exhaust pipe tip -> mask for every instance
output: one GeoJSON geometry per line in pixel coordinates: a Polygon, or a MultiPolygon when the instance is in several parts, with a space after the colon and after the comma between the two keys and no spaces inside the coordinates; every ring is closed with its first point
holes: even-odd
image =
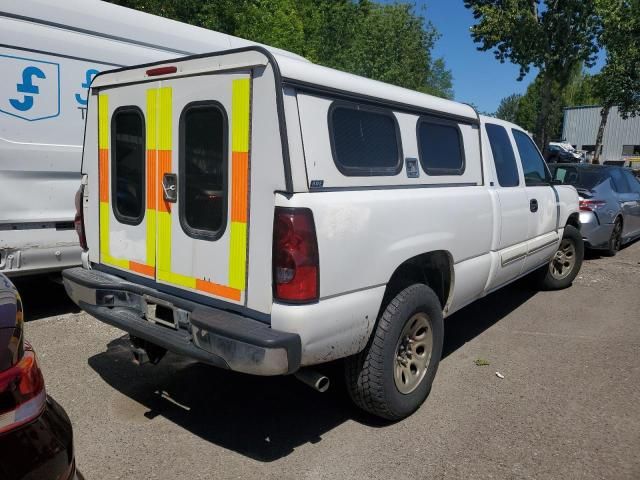
{"type": "Polygon", "coordinates": [[[325,392],[329,389],[330,383],[330,379],[326,376],[318,372],[311,370],[304,369],[300,370],[294,374],[296,378],[317,391],[321,393],[325,392]]]}
{"type": "Polygon", "coordinates": [[[326,392],[329,388],[330,384],[330,379],[327,377],[322,375],[316,382],[314,386],[315,389],[322,393],[326,392]]]}
{"type": "Polygon", "coordinates": [[[149,357],[147,353],[144,349],[140,348],[133,348],[132,350],[133,360],[134,364],[135,364],[139,366],[145,364],[149,362],[149,357]]]}

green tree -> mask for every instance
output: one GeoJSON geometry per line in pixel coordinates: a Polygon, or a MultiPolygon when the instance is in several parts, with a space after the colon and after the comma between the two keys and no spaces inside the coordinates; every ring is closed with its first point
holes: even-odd
{"type": "Polygon", "coordinates": [[[515,123],[517,120],[517,116],[522,95],[518,94],[512,94],[502,99],[494,115],[494,116],[503,120],[515,123]]]}
{"type": "Polygon", "coordinates": [[[380,4],[367,0],[237,0],[110,0],[111,2],[288,50],[301,55],[316,63],[405,87],[448,98],[453,98],[452,77],[442,58],[433,58],[431,52],[439,34],[432,24],[416,13],[412,3],[380,4]]]}
{"type": "Polygon", "coordinates": [[[606,64],[595,79],[595,91],[602,101],[601,119],[596,139],[596,146],[593,162],[598,164],[601,155],[604,132],[611,107],[618,106],[618,110],[623,118],[640,114],[640,0],[596,0],[597,11],[602,23],[602,31],[599,39],[601,46],[607,51],[606,64]]]}
{"type": "Polygon", "coordinates": [[[480,44],[479,49],[483,51],[492,50],[496,59],[503,63],[508,60],[520,67],[519,81],[534,67],[539,70],[541,94],[534,132],[539,147],[545,147],[550,137],[549,120],[553,112],[553,90],[565,90],[577,65],[592,66],[597,52],[596,37],[598,30],[598,20],[594,12],[593,0],[464,0],[466,8],[471,9],[477,22],[471,29],[472,40],[480,44]]]}

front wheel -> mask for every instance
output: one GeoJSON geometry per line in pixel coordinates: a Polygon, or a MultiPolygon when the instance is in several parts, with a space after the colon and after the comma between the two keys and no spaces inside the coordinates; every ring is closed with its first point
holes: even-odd
{"type": "Polygon", "coordinates": [[[564,230],[563,238],[558,249],[547,266],[541,269],[541,287],[546,290],[557,290],[569,287],[577,275],[581,267],[584,255],[584,244],[579,230],[571,225],[567,225],[564,230]]]}
{"type": "Polygon", "coordinates": [[[441,358],[444,333],[442,308],[438,299],[433,290],[423,284],[414,284],[401,291],[390,301],[381,315],[367,347],[360,353],[345,360],[345,377],[350,396],[359,407],[377,416],[390,420],[398,420],[406,417],[418,409],[428,395],[441,358]]]}

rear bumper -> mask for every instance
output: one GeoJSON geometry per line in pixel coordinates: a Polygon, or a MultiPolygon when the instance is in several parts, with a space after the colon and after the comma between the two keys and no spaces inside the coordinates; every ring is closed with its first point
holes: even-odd
{"type": "Polygon", "coordinates": [[[605,223],[601,224],[596,216],[593,212],[580,212],[581,232],[583,239],[588,247],[596,249],[601,248],[608,248],[609,241],[614,225],[605,223]]]}
{"type": "MultiPolygon", "coordinates": [[[[31,224],[19,223],[3,226],[0,242],[0,272],[12,277],[56,271],[81,265],[81,251],[75,230],[66,228],[69,224],[73,225],[73,219],[68,222],[58,222],[65,225],[66,229],[44,228],[38,224],[37,228],[31,224]]],[[[55,225],[55,223],[45,223],[45,225],[55,225]]]]}
{"type": "Polygon", "coordinates": [[[301,341],[297,334],[275,330],[266,324],[235,313],[202,305],[98,271],[79,268],[73,268],[63,271],[64,286],[69,296],[80,307],[98,319],[173,352],[219,367],[256,375],[275,375],[293,373],[300,367],[301,341]],[[146,318],[149,304],[161,305],[172,309],[175,328],[159,324],[146,318]]]}

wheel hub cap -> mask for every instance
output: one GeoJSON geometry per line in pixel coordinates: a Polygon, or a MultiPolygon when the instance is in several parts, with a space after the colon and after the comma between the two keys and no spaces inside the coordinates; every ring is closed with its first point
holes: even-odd
{"type": "Polygon", "coordinates": [[[563,239],[558,250],[555,254],[549,265],[550,272],[553,277],[559,280],[568,276],[572,271],[576,261],[576,253],[574,243],[567,239],[563,239]]]}
{"type": "Polygon", "coordinates": [[[417,388],[425,375],[430,361],[433,343],[433,337],[431,323],[426,313],[420,312],[412,316],[405,325],[398,341],[396,349],[394,371],[394,379],[396,386],[401,393],[406,394],[410,393],[417,388]]]}

